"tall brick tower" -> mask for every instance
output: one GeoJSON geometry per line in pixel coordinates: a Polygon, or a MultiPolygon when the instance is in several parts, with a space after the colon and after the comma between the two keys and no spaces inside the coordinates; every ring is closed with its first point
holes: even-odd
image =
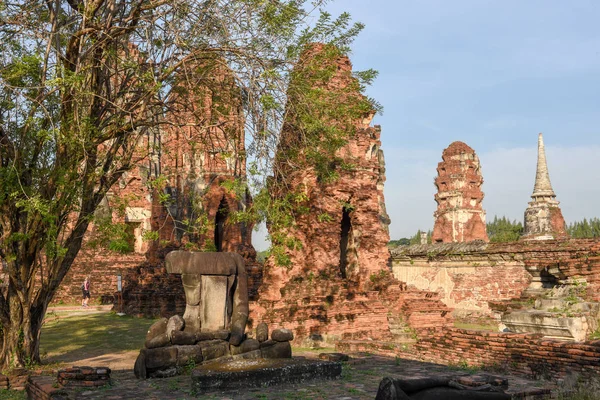
{"type": "Polygon", "coordinates": [[[543,136],[541,132],[538,137],[538,155],[536,177],[533,193],[531,196],[533,201],[529,202],[529,207],[525,210],[523,240],[549,240],[567,237],[566,229],[566,225],[554,191],[551,184],[547,164],[543,136]]]}
{"type": "MultiPolygon", "coordinates": [[[[341,340],[391,340],[395,332],[400,332],[413,322],[420,327],[443,326],[449,318],[448,308],[440,302],[436,294],[406,287],[392,276],[390,269],[390,255],[386,245],[389,240],[388,226],[390,221],[386,212],[383,193],[385,173],[379,126],[370,126],[373,115],[372,107],[361,107],[354,113],[337,112],[337,106],[348,109],[364,100],[357,81],[353,76],[349,58],[330,45],[313,44],[302,54],[294,72],[294,77],[300,77],[300,81],[292,82],[290,87],[317,88],[312,94],[320,100],[309,110],[312,124],[304,124],[304,105],[314,103],[288,89],[288,106],[275,161],[276,167],[271,183],[271,191],[274,201],[293,195],[296,200],[290,209],[295,221],[283,229],[294,245],[283,250],[289,259],[289,266],[279,266],[271,256],[265,264],[265,273],[258,300],[251,308],[251,320],[268,323],[271,328],[283,327],[293,330],[296,343],[309,346],[341,340]],[[347,133],[341,146],[331,154],[322,140],[339,127],[347,133]],[[317,164],[305,161],[322,158],[335,167],[336,179],[323,179],[317,164]]],[[[269,228],[272,236],[280,234],[271,224],[269,228]]]]}
{"type": "Polygon", "coordinates": [[[488,241],[485,220],[485,212],[482,207],[482,201],[485,194],[480,190],[483,181],[479,159],[474,150],[464,143],[457,141],[444,150],[442,157],[443,161],[439,163],[437,168],[438,176],[435,181],[438,192],[435,196],[438,207],[434,215],[435,223],[432,238],[432,242],[467,242],[475,240],[488,241]]]}

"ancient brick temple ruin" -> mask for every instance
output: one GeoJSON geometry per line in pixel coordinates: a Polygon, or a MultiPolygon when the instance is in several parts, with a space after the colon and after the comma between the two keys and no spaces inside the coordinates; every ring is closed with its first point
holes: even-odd
{"type": "MultiPolygon", "coordinates": [[[[389,219],[385,209],[383,193],[385,171],[380,139],[380,127],[370,127],[373,111],[367,110],[364,114],[351,120],[349,124],[354,131],[346,145],[337,151],[338,163],[351,166],[337,169],[338,178],[330,181],[322,180],[315,168],[302,163],[280,162],[272,183],[274,199],[287,195],[290,190],[296,190],[304,196],[295,213],[295,224],[285,230],[287,236],[296,239],[301,245],[287,250],[290,266],[277,266],[273,258],[267,261],[258,301],[251,309],[251,319],[294,330],[297,343],[310,343],[331,342],[337,339],[391,339],[395,333],[405,332],[409,325],[420,324],[427,326],[445,323],[448,309],[438,301],[435,294],[409,289],[391,277],[389,253],[387,248],[389,219]]],[[[357,90],[352,92],[355,83],[349,58],[342,55],[326,60],[319,56],[328,49],[322,45],[315,45],[305,52],[298,68],[314,69],[316,75],[325,71],[335,71],[327,80],[313,83],[325,93],[332,94],[341,100],[361,96],[357,90]]],[[[287,145],[302,148],[302,142],[298,140],[303,130],[291,116],[285,121],[279,151],[285,153],[287,145]]],[[[327,120],[326,124],[333,125],[340,121],[327,120]]]]}
{"type": "Polygon", "coordinates": [[[244,115],[240,91],[223,59],[212,57],[192,61],[185,65],[179,75],[179,79],[171,97],[172,108],[166,117],[170,124],[161,136],[162,150],[160,160],[160,172],[166,179],[163,191],[171,197],[153,211],[154,230],[160,232],[160,241],[189,243],[188,247],[206,250],[238,252],[242,254],[254,251],[251,244],[251,227],[244,223],[234,224],[227,220],[230,213],[246,209],[250,202],[249,192],[245,191],[241,194],[224,186],[224,182],[245,181],[244,115]]]}
{"type": "Polygon", "coordinates": [[[452,143],[442,154],[442,161],[438,164],[435,182],[438,192],[435,196],[438,207],[434,215],[435,223],[432,238],[432,242],[467,242],[475,240],[488,241],[485,218],[485,212],[482,207],[484,194],[481,190],[483,180],[479,158],[473,149],[464,143],[456,141],[452,143]]]}
{"type": "Polygon", "coordinates": [[[134,252],[125,256],[85,247],[67,277],[55,300],[68,300],[79,297],[79,282],[87,275],[92,275],[92,294],[103,296],[103,301],[109,301],[116,290],[117,274],[123,275],[125,310],[132,313],[151,315],[170,314],[183,309],[185,302],[178,278],[167,275],[163,265],[164,254],[173,249],[180,248],[214,251],[237,252],[244,257],[249,277],[249,290],[251,298],[256,296],[263,268],[256,262],[256,253],[251,243],[252,225],[244,222],[233,223],[229,215],[250,206],[251,198],[244,185],[246,176],[244,140],[244,116],[240,91],[224,61],[216,57],[206,57],[189,62],[183,66],[170,98],[171,109],[165,116],[168,128],[150,132],[141,139],[133,159],[135,165],[111,191],[100,211],[111,217],[114,222],[124,222],[128,225],[134,252]],[[145,232],[154,232],[155,238],[149,241],[142,237],[145,232]]]}
{"type": "Polygon", "coordinates": [[[538,135],[538,155],[536,175],[534,189],[529,206],[525,212],[523,240],[543,240],[563,238],[567,236],[566,229],[566,225],[554,191],[551,184],[546,159],[545,150],[542,133],[538,135]]]}
{"type": "MultiPolygon", "coordinates": [[[[487,332],[450,328],[419,331],[415,349],[419,357],[432,362],[451,363],[461,362],[479,366],[501,365],[517,373],[535,377],[562,378],[569,373],[595,377],[600,370],[597,356],[599,349],[597,341],[589,339],[589,335],[598,327],[598,302],[600,298],[600,240],[580,239],[563,240],[523,241],[508,243],[487,243],[481,242],[402,246],[392,250],[394,276],[408,285],[437,293],[444,304],[453,309],[454,316],[463,322],[486,321],[491,325],[502,326],[510,332],[487,332]]],[[[378,343],[371,346],[347,344],[338,345],[338,350],[384,351],[378,343]]],[[[410,358],[414,355],[396,350],[394,355],[410,358]]]]}

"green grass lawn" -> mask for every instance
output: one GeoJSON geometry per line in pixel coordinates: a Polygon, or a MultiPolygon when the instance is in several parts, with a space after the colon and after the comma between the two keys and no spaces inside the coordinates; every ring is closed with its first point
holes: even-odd
{"type": "Polygon", "coordinates": [[[40,347],[40,353],[45,363],[70,362],[81,359],[100,356],[109,353],[119,353],[127,351],[138,351],[143,347],[147,330],[155,320],[143,318],[137,318],[126,316],[118,316],[113,313],[94,313],[88,315],[62,316],[47,316],[47,321],[42,329],[40,347]]]}
{"type": "Polygon", "coordinates": [[[25,391],[15,391],[2,389],[1,391],[0,389],[0,400],[25,400],[27,397],[25,391]]]}

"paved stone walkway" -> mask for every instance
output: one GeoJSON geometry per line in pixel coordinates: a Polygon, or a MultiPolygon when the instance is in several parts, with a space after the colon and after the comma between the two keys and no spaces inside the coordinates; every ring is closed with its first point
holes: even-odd
{"type": "MultiPolygon", "coordinates": [[[[364,354],[353,354],[354,359],[344,367],[342,378],[332,381],[313,381],[302,384],[287,384],[269,388],[249,389],[243,392],[211,392],[198,397],[205,399],[239,399],[243,400],[258,399],[332,399],[340,400],[374,399],[379,383],[383,377],[412,378],[429,376],[468,375],[468,371],[414,361],[364,354]]],[[[162,400],[195,399],[191,390],[191,379],[189,375],[163,379],[136,380],[133,371],[113,371],[113,387],[95,390],[79,390],[74,398],[93,400],[97,399],[114,400],[129,399],[136,400],[141,399],[162,400]]],[[[532,399],[550,398],[546,394],[552,387],[547,383],[527,380],[519,377],[504,375],[509,378],[509,389],[511,393],[530,394],[519,398],[532,399]]],[[[306,358],[315,357],[314,353],[305,353],[306,358]]]]}

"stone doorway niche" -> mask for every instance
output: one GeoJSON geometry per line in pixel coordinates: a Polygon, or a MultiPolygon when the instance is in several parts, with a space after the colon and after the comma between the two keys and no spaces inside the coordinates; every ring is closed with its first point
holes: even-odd
{"type": "Polygon", "coordinates": [[[559,277],[556,276],[549,271],[543,268],[540,272],[540,282],[543,289],[551,289],[555,287],[559,286],[559,277]]]}
{"type": "Polygon", "coordinates": [[[214,242],[217,252],[223,252],[223,244],[225,225],[228,215],[229,210],[227,202],[224,195],[220,202],[215,218],[214,242]]]}
{"type": "Polygon", "coordinates": [[[342,210],[341,228],[340,243],[340,261],[339,265],[341,277],[345,280],[347,278],[348,256],[348,252],[349,242],[352,231],[352,224],[350,216],[352,208],[348,206],[344,206],[342,210]]]}
{"type": "Polygon", "coordinates": [[[127,221],[126,224],[127,241],[129,246],[132,252],[141,253],[142,251],[143,242],[141,226],[141,222],[131,222],[127,221]]]}

